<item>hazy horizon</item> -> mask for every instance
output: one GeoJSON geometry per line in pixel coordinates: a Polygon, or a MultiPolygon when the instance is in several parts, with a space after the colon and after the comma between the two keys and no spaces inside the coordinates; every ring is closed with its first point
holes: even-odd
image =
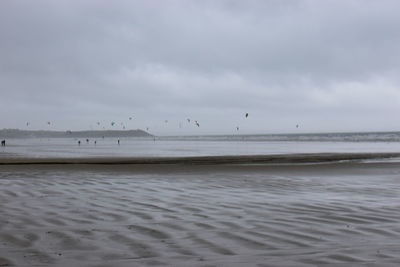
{"type": "Polygon", "coordinates": [[[0,111],[0,128],[18,128],[24,130],[112,130],[141,129],[156,135],[269,134],[284,133],[363,132],[399,131],[400,127],[397,117],[400,111],[400,81],[397,74],[400,69],[400,18],[398,14],[400,2],[392,0],[376,1],[313,0],[189,1],[170,0],[164,1],[73,1],[61,0],[17,1],[5,0],[0,3],[0,111]]]}

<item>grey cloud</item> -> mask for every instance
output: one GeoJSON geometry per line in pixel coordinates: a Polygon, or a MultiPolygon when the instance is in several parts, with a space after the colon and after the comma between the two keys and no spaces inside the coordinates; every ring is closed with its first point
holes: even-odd
{"type": "MultiPolygon", "coordinates": [[[[399,110],[400,94],[398,89],[400,19],[397,13],[400,5],[397,1],[176,1],[39,1],[5,1],[0,2],[0,89],[3,96],[0,100],[0,111],[13,111],[13,118],[0,118],[0,127],[17,127],[27,120],[41,121],[44,116],[64,119],[65,128],[86,128],[97,116],[109,120],[130,113],[140,113],[137,127],[163,120],[165,115],[176,121],[191,115],[210,122],[203,130],[209,132],[223,132],[234,124],[236,116],[248,111],[258,114],[252,124],[247,125],[249,132],[269,131],[272,125],[275,131],[291,130],[288,125],[300,120],[320,125],[322,130],[346,130],[367,129],[371,121],[364,116],[369,110],[386,117],[399,110]],[[330,129],[322,122],[324,117],[341,118],[350,112],[356,123],[335,123],[330,129]],[[264,126],[263,118],[268,118],[268,127],[264,126]]],[[[160,126],[159,133],[174,133],[174,129],[164,129],[160,126]]],[[[390,122],[378,129],[392,129],[390,122]]],[[[316,125],[308,130],[318,130],[316,125]]]]}

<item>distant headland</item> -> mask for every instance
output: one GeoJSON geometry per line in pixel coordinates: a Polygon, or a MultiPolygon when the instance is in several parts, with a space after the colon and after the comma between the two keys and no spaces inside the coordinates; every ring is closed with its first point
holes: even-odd
{"type": "Polygon", "coordinates": [[[2,129],[0,132],[0,138],[92,138],[113,137],[117,137],[121,138],[126,137],[151,137],[154,136],[145,131],[139,129],[135,130],[98,130],[76,131],[59,131],[39,130],[33,131],[29,130],[9,129],[2,129]]]}

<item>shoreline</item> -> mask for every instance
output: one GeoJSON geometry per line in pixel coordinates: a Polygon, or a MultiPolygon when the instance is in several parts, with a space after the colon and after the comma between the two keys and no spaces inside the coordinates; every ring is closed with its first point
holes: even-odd
{"type": "Polygon", "coordinates": [[[369,160],[383,160],[396,158],[400,158],[400,153],[303,153],[301,154],[284,154],[262,155],[246,155],[224,156],[200,156],[178,157],[81,157],[61,158],[55,157],[51,158],[45,157],[41,158],[27,157],[0,157],[0,165],[232,165],[255,164],[309,164],[328,163],[369,160]]]}

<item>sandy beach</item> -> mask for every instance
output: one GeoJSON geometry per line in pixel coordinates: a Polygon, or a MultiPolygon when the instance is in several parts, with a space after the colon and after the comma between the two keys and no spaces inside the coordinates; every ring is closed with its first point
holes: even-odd
{"type": "Polygon", "coordinates": [[[78,164],[0,165],[0,266],[398,266],[400,262],[400,203],[400,162],[349,162],[332,163],[268,165],[264,164],[163,164],[131,165],[78,164]]]}

